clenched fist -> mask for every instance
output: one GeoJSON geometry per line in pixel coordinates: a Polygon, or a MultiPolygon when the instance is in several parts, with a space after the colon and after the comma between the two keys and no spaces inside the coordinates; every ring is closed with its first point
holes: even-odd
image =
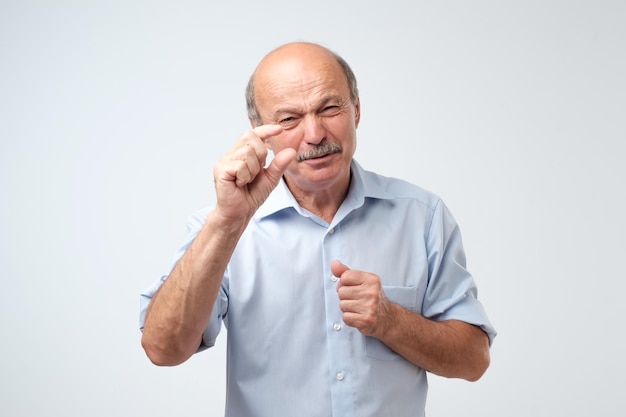
{"type": "Polygon", "coordinates": [[[363,335],[378,337],[384,333],[390,321],[388,300],[382,288],[380,277],[372,273],[350,269],[339,261],[335,260],[331,264],[331,273],[340,278],[337,288],[344,323],[358,329],[363,335]]]}

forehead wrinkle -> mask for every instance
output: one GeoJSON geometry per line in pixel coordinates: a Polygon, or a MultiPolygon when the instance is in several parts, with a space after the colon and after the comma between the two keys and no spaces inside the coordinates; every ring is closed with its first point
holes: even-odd
{"type": "Polygon", "coordinates": [[[268,88],[263,96],[264,99],[274,103],[271,110],[272,114],[285,113],[303,113],[311,109],[315,110],[325,106],[328,102],[336,101],[339,105],[343,105],[348,99],[345,95],[347,93],[338,90],[333,82],[324,81],[320,84],[317,80],[308,82],[278,82],[270,83],[278,86],[275,88],[268,88]]]}
{"type": "Polygon", "coordinates": [[[260,112],[275,118],[278,113],[303,113],[312,108],[318,107],[324,102],[338,97],[343,104],[350,95],[349,86],[342,69],[334,59],[322,59],[304,60],[300,57],[277,60],[271,59],[265,62],[257,69],[255,91],[260,112]]]}

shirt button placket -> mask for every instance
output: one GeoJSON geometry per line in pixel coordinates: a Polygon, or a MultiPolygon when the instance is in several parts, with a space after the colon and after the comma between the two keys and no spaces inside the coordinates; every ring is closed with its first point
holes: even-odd
{"type": "Polygon", "coordinates": [[[325,269],[327,273],[324,288],[326,300],[326,310],[327,326],[329,371],[331,398],[332,416],[354,417],[353,390],[351,378],[351,354],[352,350],[349,335],[345,332],[349,332],[349,328],[344,328],[342,320],[342,313],[339,307],[339,300],[336,289],[337,284],[340,278],[333,275],[330,269],[330,263],[335,259],[341,260],[343,252],[342,243],[340,239],[341,230],[338,226],[327,230],[324,242],[324,253],[325,269]]]}

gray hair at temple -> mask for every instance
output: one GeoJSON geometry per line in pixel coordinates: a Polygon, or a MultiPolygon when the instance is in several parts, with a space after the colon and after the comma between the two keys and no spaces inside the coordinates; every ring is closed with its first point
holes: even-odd
{"type": "MultiPolygon", "coordinates": [[[[257,125],[262,125],[263,123],[257,109],[254,91],[254,82],[255,72],[250,77],[247,85],[245,94],[247,110],[249,119],[257,125]]],[[[336,59],[343,71],[346,77],[350,91],[350,97],[353,103],[356,104],[359,97],[356,78],[348,63],[338,54],[332,51],[330,51],[336,59]]]]}

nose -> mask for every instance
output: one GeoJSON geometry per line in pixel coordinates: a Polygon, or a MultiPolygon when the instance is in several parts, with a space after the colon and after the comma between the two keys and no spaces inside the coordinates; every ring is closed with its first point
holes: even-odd
{"type": "Polygon", "coordinates": [[[304,139],[307,144],[317,145],[323,142],[326,138],[326,129],[323,122],[322,118],[311,114],[307,114],[304,118],[302,125],[304,135],[304,139]]]}

